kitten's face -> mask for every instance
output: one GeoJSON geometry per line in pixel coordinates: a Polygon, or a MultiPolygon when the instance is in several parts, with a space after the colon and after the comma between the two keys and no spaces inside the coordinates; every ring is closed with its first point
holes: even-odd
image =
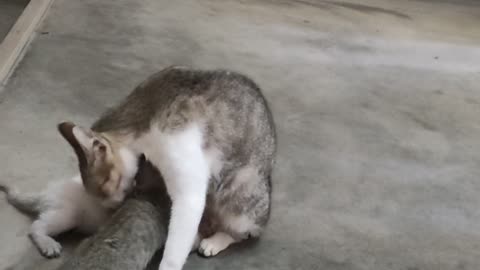
{"type": "Polygon", "coordinates": [[[125,198],[133,189],[135,172],[127,169],[123,159],[121,153],[117,153],[120,149],[115,149],[110,146],[106,146],[104,150],[93,150],[104,152],[94,157],[94,161],[89,164],[88,165],[82,174],[82,179],[87,192],[99,198],[103,206],[109,208],[114,208],[118,206],[123,202],[125,198]]]}
{"type": "Polygon", "coordinates": [[[79,166],[84,186],[88,193],[99,199],[104,207],[111,208],[117,207],[123,202],[125,198],[134,187],[134,179],[137,169],[137,160],[128,150],[116,147],[105,137],[88,130],[83,129],[70,123],[63,123],[58,126],[60,132],[71,145],[75,151],[79,160],[79,166]]]}

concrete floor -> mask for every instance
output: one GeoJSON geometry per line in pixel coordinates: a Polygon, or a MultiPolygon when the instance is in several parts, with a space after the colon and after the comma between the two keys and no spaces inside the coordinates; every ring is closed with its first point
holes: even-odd
{"type": "MultiPolygon", "coordinates": [[[[56,123],[67,119],[88,125],[107,107],[115,103],[150,73],[171,64],[191,65],[203,68],[231,68],[248,74],[260,84],[271,104],[277,124],[280,145],[274,180],[275,186],[272,219],[264,238],[253,246],[233,249],[209,261],[192,255],[184,269],[238,269],[419,270],[480,269],[480,33],[480,1],[416,0],[407,1],[389,0],[324,1],[316,0],[242,0],[175,1],[145,0],[94,1],[56,0],[41,31],[49,34],[39,35],[0,97],[0,168],[2,180],[36,191],[50,181],[76,173],[74,154],[56,131],[56,123]]],[[[27,238],[29,221],[1,200],[0,205],[0,269],[52,269],[60,260],[47,261],[39,256],[27,238]]]]}
{"type": "Polygon", "coordinates": [[[20,15],[27,4],[28,4],[29,0],[0,0],[0,43],[5,37],[20,15]]]}

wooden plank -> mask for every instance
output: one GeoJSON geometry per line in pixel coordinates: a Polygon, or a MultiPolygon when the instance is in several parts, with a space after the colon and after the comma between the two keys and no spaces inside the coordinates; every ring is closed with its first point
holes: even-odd
{"type": "Polygon", "coordinates": [[[45,15],[53,0],[31,0],[5,38],[0,45],[0,86],[3,86],[8,78],[23,55],[25,49],[28,45],[37,27],[45,15]]]}

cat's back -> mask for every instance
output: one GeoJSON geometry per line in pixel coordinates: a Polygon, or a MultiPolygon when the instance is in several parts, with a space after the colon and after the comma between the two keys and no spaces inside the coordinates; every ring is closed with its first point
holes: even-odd
{"type": "Polygon", "coordinates": [[[220,151],[226,160],[242,163],[252,159],[266,161],[270,164],[276,148],[276,138],[273,117],[266,100],[258,85],[250,78],[238,72],[227,70],[200,70],[183,67],[170,67],[153,75],[137,88],[139,92],[145,91],[144,95],[154,97],[156,114],[156,122],[162,130],[169,130],[180,129],[193,122],[201,123],[204,134],[204,140],[206,148],[212,147],[220,151]]]}
{"type": "Polygon", "coordinates": [[[141,133],[150,129],[152,122],[157,123],[162,130],[183,128],[186,124],[199,120],[206,123],[208,129],[218,128],[220,125],[229,128],[244,129],[249,125],[256,124],[263,128],[261,131],[273,133],[273,119],[265,99],[260,89],[253,80],[238,72],[227,70],[202,70],[185,67],[172,66],[164,69],[150,76],[136,87],[119,105],[108,111],[92,126],[92,130],[100,132],[120,130],[128,130],[141,133]]]}
{"type": "MultiPolygon", "coordinates": [[[[199,121],[203,123],[206,132],[207,140],[215,143],[232,145],[232,143],[254,141],[263,143],[266,139],[275,140],[275,134],[273,118],[266,100],[257,84],[247,76],[234,71],[218,69],[214,70],[201,70],[184,67],[170,67],[153,75],[140,85],[134,92],[137,92],[138,96],[149,97],[148,102],[153,102],[150,113],[156,115],[156,122],[164,129],[174,129],[183,127],[189,123],[199,121]]],[[[254,148],[256,143],[251,144],[254,148]]]]}
{"type": "Polygon", "coordinates": [[[134,91],[139,97],[143,95],[153,98],[162,97],[162,100],[156,100],[157,105],[168,104],[172,102],[178,97],[198,97],[203,96],[211,101],[232,96],[237,97],[242,96],[261,97],[262,95],[258,86],[247,76],[238,72],[224,69],[204,70],[178,66],[173,66],[162,70],[152,75],[140,84],[134,91]]]}
{"type": "Polygon", "coordinates": [[[164,123],[167,128],[172,127],[177,125],[182,126],[182,122],[190,122],[200,119],[208,121],[215,119],[215,121],[222,121],[222,116],[230,118],[238,116],[247,113],[247,107],[251,107],[265,102],[256,84],[246,76],[236,72],[225,70],[200,70],[182,67],[172,67],[155,74],[151,79],[146,81],[144,87],[144,91],[149,92],[150,97],[155,96],[155,103],[159,122],[164,123]]]}

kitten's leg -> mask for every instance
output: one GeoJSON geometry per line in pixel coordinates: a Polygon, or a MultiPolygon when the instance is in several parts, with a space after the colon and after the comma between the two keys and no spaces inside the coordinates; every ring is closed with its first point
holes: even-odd
{"type": "Polygon", "coordinates": [[[201,254],[207,257],[215,256],[216,255],[220,252],[227,248],[231,244],[236,242],[236,241],[233,237],[226,233],[222,232],[217,232],[212,236],[208,238],[203,239],[200,243],[198,250],[201,254]]]}
{"type": "Polygon", "coordinates": [[[0,184],[0,190],[5,192],[8,203],[20,211],[30,215],[38,215],[41,211],[42,199],[40,195],[41,194],[25,193],[19,191],[14,187],[10,187],[4,184],[0,184]]]}
{"type": "Polygon", "coordinates": [[[204,210],[209,176],[209,169],[208,164],[202,149],[202,134],[200,130],[197,126],[193,126],[182,131],[171,135],[160,135],[160,144],[159,151],[152,156],[147,157],[158,166],[164,178],[168,193],[172,201],[171,217],[168,228],[168,234],[164,251],[163,258],[160,264],[160,270],[181,270],[194,243],[200,221],[204,210]]]}
{"type": "Polygon", "coordinates": [[[75,227],[75,221],[72,216],[70,211],[58,210],[51,210],[41,214],[38,219],[34,221],[31,227],[31,231],[29,235],[34,244],[36,245],[42,255],[48,258],[53,258],[59,256],[61,251],[61,245],[55,240],[50,236],[55,236],[63,232],[65,232],[75,227]]]}

